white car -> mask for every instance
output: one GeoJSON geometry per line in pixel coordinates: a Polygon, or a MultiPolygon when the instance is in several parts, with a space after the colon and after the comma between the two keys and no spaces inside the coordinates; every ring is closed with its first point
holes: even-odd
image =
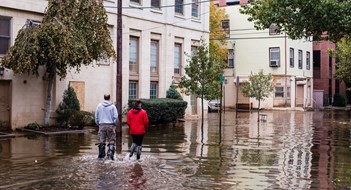
{"type": "Polygon", "coordinates": [[[214,100],[210,100],[208,103],[208,113],[215,111],[218,111],[220,108],[220,100],[216,100],[218,99],[214,100]]]}

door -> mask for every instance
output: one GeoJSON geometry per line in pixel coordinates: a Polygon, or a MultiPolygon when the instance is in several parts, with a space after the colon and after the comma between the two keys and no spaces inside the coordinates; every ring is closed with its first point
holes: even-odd
{"type": "Polygon", "coordinates": [[[296,107],[303,107],[304,105],[304,85],[297,85],[296,94],[296,107]]]}
{"type": "Polygon", "coordinates": [[[0,80],[0,131],[4,126],[4,129],[10,129],[10,81],[2,80],[0,80]]]}

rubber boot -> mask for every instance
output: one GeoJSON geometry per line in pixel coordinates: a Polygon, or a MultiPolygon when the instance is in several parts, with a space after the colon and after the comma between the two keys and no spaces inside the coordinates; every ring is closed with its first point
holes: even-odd
{"type": "Polygon", "coordinates": [[[98,148],[99,146],[99,151],[98,158],[104,158],[106,154],[105,153],[105,143],[99,143],[98,148]]]}
{"type": "Polygon", "coordinates": [[[137,149],[137,160],[139,160],[141,155],[142,147],[143,146],[138,146],[137,149]]]}
{"type": "Polygon", "coordinates": [[[135,143],[132,143],[131,147],[130,148],[130,152],[129,157],[132,157],[135,150],[137,146],[135,143]]]}
{"type": "Polygon", "coordinates": [[[111,159],[112,160],[114,160],[115,146],[114,144],[108,144],[108,146],[107,157],[111,159]]]}

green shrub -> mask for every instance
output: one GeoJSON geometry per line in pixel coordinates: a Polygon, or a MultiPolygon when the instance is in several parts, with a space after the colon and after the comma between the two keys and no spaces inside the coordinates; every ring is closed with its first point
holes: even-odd
{"type": "MultiPolygon", "coordinates": [[[[182,100],[171,99],[167,98],[160,98],[158,99],[142,99],[142,108],[147,112],[149,119],[150,123],[164,123],[173,122],[180,118],[183,118],[185,114],[185,110],[187,107],[187,102],[182,100]]],[[[129,107],[131,107],[132,100],[129,100],[129,107]]]]}
{"type": "Polygon", "coordinates": [[[334,94],[334,97],[333,106],[341,107],[345,107],[347,104],[347,98],[345,94],[334,94]]]}
{"type": "Polygon", "coordinates": [[[174,99],[183,100],[183,99],[180,93],[176,90],[176,86],[172,85],[171,85],[169,89],[167,90],[166,94],[166,98],[174,99]]]}
{"type": "Polygon", "coordinates": [[[44,127],[42,126],[36,122],[35,123],[31,123],[27,124],[24,128],[26,129],[35,130],[39,130],[44,127]]]}
{"type": "Polygon", "coordinates": [[[91,125],[95,125],[94,118],[94,114],[90,112],[84,111],[77,111],[73,113],[73,114],[69,119],[69,124],[72,126],[76,126],[80,128],[84,127],[85,126],[91,125]]]}
{"type": "Polygon", "coordinates": [[[57,117],[56,119],[59,124],[65,124],[66,126],[66,128],[69,124],[69,120],[70,118],[74,113],[75,112],[80,111],[80,106],[79,101],[74,90],[71,86],[68,86],[68,89],[65,90],[63,95],[63,99],[60,103],[57,109],[56,108],[57,117]]]}

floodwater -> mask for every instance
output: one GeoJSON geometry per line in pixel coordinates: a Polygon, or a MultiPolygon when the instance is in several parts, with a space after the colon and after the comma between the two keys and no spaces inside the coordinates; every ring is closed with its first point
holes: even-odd
{"type": "Polygon", "coordinates": [[[227,112],[223,114],[222,128],[219,127],[219,113],[211,113],[202,127],[198,120],[168,125],[150,126],[144,140],[143,151],[140,161],[128,158],[128,149],[131,144],[127,127],[123,127],[122,136],[116,150],[115,161],[104,159],[97,159],[97,131],[88,132],[83,134],[70,134],[49,136],[33,135],[8,139],[0,139],[0,189],[102,189],[107,190],[124,189],[128,190],[141,189],[169,189],[173,190],[194,189],[327,189],[346,189],[351,187],[351,113],[346,111],[313,112],[291,111],[264,111],[267,115],[267,122],[257,123],[257,112],[227,112]]]}

